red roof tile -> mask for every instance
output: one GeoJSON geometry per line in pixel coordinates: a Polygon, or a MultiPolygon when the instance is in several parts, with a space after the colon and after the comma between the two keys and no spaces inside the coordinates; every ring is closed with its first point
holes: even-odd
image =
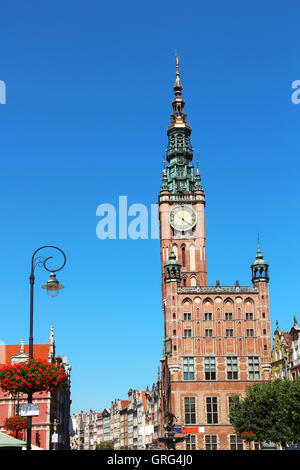
{"type": "MultiPolygon", "coordinates": [[[[11,365],[11,358],[12,356],[20,353],[21,348],[20,344],[16,345],[0,345],[0,369],[7,365],[11,365]]],[[[49,353],[50,349],[50,344],[34,344],[33,347],[33,357],[37,359],[48,360],[49,353]]],[[[29,345],[24,345],[24,352],[29,355],[29,345]]]]}

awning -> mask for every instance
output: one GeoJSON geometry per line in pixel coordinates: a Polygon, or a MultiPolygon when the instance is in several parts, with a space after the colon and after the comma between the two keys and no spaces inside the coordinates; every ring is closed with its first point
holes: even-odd
{"type": "MultiPolygon", "coordinates": [[[[26,450],[26,442],[12,437],[4,433],[0,432],[0,450],[7,450],[15,448],[18,448],[18,450],[26,450]]],[[[34,445],[31,445],[31,449],[34,450],[44,450],[34,445]]]]}
{"type": "Polygon", "coordinates": [[[4,433],[0,432],[0,450],[2,446],[3,447],[22,447],[26,446],[26,442],[12,437],[4,433]]]}

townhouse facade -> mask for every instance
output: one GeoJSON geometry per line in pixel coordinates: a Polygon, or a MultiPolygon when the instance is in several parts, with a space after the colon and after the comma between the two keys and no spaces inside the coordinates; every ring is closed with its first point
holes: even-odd
{"type": "MultiPolygon", "coordinates": [[[[71,394],[70,390],[71,384],[70,366],[68,363],[66,356],[56,356],[55,342],[54,337],[54,328],[51,326],[49,344],[34,344],[33,351],[34,358],[45,360],[52,363],[57,363],[64,368],[67,376],[67,382],[62,387],[55,391],[49,392],[41,392],[33,394],[33,403],[38,404],[39,409],[38,416],[32,417],[32,444],[45,450],[66,450],[70,448],[70,416],[71,394]]],[[[29,347],[22,339],[20,345],[0,345],[0,368],[7,365],[11,365],[28,361],[29,357],[29,347]]],[[[27,394],[20,393],[17,397],[12,397],[9,393],[3,392],[0,388],[0,432],[4,431],[3,423],[6,418],[19,414],[19,406],[27,402],[27,394]]],[[[23,432],[23,439],[26,439],[26,429],[23,432]]]]}
{"type": "Polygon", "coordinates": [[[72,419],[72,426],[71,447],[75,450],[95,450],[97,445],[102,442],[109,441],[113,441],[114,450],[140,450],[151,449],[158,446],[153,443],[161,436],[162,422],[161,391],[161,384],[159,379],[158,382],[152,386],[152,390],[141,391],[130,389],[128,392],[128,400],[115,399],[111,404],[111,408],[98,412],[91,410],[87,413],[73,414],[72,419]]]}
{"type": "Polygon", "coordinates": [[[292,345],[292,337],[290,332],[284,332],[280,330],[278,323],[276,320],[276,328],[274,332],[273,339],[273,345],[271,358],[272,376],[272,380],[281,379],[291,379],[291,369],[292,345]]]}

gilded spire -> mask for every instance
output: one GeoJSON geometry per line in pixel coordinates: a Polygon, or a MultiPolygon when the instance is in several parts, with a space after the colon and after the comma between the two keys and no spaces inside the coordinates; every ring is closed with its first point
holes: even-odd
{"type": "Polygon", "coordinates": [[[258,248],[257,252],[256,259],[262,259],[263,261],[263,256],[260,249],[260,245],[259,232],[258,233],[258,248]]]}
{"type": "Polygon", "coordinates": [[[186,127],[190,129],[186,122],[186,116],[184,113],[184,108],[185,102],[181,95],[182,89],[183,89],[182,85],[180,81],[179,62],[179,57],[176,51],[176,77],[175,84],[173,88],[174,89],[175,97],[172,102],[173,109],[173,113],[171,116],[171,126],[169,126],[169,129],[175,126],[178,127],[186,127]]]}
{"type": "Polygon", "coordinates": [[[179,57],[177,53],[178,52],[175,52],[176,58],[176,79],[175,84],[173,88],[174,88],[175,94],[176,97],[181,96],[181,92],[183,88],[180,82],[179,62],[179,57]]]}

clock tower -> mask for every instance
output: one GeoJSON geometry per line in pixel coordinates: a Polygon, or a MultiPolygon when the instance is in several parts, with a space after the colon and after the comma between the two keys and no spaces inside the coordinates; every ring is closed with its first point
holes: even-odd
{"type": "Polygon", "coordinates": [[[176,79],[174,87],[175,96],[172,102],[173,112],[171,116],[171,123],[167,129],[168,145],[166,152],[166,159],[169,165],[163,172],[161,191],[159,197],[162,278],[165,274],[164,266],[167,262],[172,250],[181,266],[182,286],[193,286],[200,285],[205,286],[207,282],[205,227],[205,219],[204,215],[205,199],[198,167],[195,174],[192,163],[193,155],[193,150],[190,139],[191,135],[191,128],[187,123],[187,117],[184,111],[185,102],[181,95],[182,91],[179,69],[179,60],[177,56],[176,65],[176,79]]]}
{"type": "Polygon", "coordinates": [[[269,280],[269,264],[264,260],[259,246],[255,260],[251,265],[252,285],[241,286],[237,280],[233,286],[222,286],[218,280],[215,286],[207,286],[206,238],[205,233],[205,198],[197,161],[196,172],[192,163],[191,127],[187,124],[179,70],[178,56],[176,62],[176,79],[174,87],[175,96],[172,102],[173,111],[170,124],[167,129],[168,145],[166,152],[167,168],[163,168],[159,204],[162,294],[164,321],[164,343],[162,360],[163,413],[167,430],[171,421],[176,417],[176,426],[185,431],[188,439],[177,446],[182,449],[227,450],[243,449],[243,443],[229,422],[229,409],[233,395],[243,396],[248,386],[256,382],[264,382],[270,379],[271,363],[271,339],[268,284],[269,280]]]}

